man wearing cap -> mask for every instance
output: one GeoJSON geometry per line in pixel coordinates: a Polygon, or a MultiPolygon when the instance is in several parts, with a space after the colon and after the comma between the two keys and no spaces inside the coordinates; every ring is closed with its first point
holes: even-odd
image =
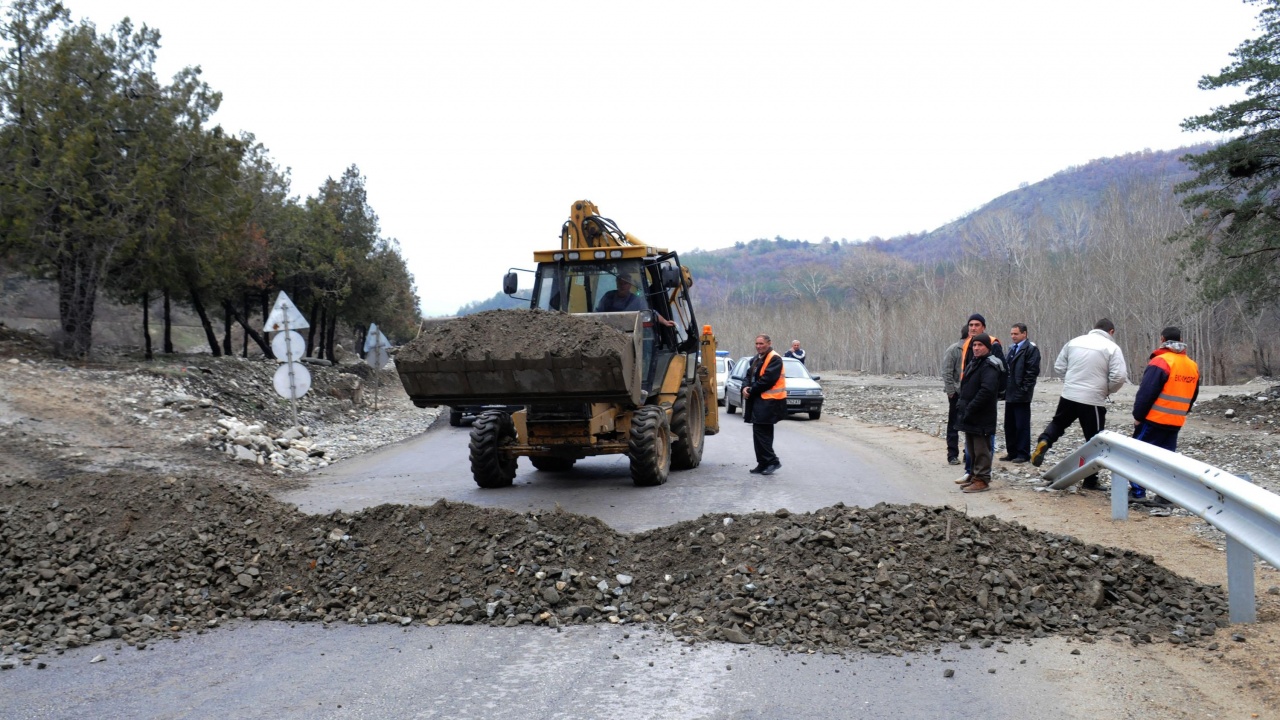
{"type": "Polygon", "coordinates": [[[616,276],[616,289],[607,291],[596,304],[595,312],[618,312],[637,311],[645,309],[644,304],[639,295],[632,293],[634,284],[629,274],[621,273],[616,276]]]}
{"type": "MultiPolygon", "coordinates": [[[[962,344],[960,359],[960,378],[962,382],[967,367],[974,359],[972,344],[972,339],[979,334],[986,334],[986,325],[984,316],[977,312],[969,316],[967,323],[969,337],[962,344]]],[[[988,334],[990,341],[988,354],[998,359],[1003,365],[1004,359],[1003,347],[998,339],[988,334]]],[[[966,450],[964,460],[966,476],[972,476],[972,457],[966,450]]],[[[989,439],[990,448],[993,455],[995,448],[995,433],[994,428],[989,439]]],[[[969,479],[962,476],[962,480],[969,479]]]]}
{"type": "MultiPolygon", "coordinates": [[[[1151,355],[1136,396],[1133,412],[1134,424],[1134,438],[1176,453],[1178,435],[1198,395],[1200,376],[1197,364],[1186,355],[1187,345],[1181,341],[1180,327],[1168,326],[1160,332],[1160,345],[1151,355]]],[[[1161,499],[1151,498],[1142,486],[1130,482],[1129,499],[1138,503],[1169,504],[1161,499]]]]}
{"type": "Polygon", "coordinates": [[[962,492],[969,493],[983,492],[989,489],[993,454],[990,438],[996,431],[998,398],[1000,378],[1003,372],[1003,363],[991,353],[993,341],[985,332],[969,337],[973,357],[961,381],[957,403],[958,427],[965,435],[965,447],[972,464],[972,468],[968,478],[961,486],[962,492]]]}
{"type": "MultiPolygon", "coordinates": [[[[1064,378],[1059,401],[1053,417],[1040,435],[1031,455],[1031,465],[1041,467],[1046,453],[1073,422],[1079,421],[1086,442],[1105,427],[1106,403],[1109,396],[1119,390],[1127,381],[1127,369],[1121,349],[1114,341],[1115,325],[1109,318],[1101,318],[1089,333],[1076,337],[1063,346],[1055,362],[1054,370],[1064,378]]],[[[1082,488],[1100,490],[1097,474],[1093,474],[1083,481],[1082,488]]]]}

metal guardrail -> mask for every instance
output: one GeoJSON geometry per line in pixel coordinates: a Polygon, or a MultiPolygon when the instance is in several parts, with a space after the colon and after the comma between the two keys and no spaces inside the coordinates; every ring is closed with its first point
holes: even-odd
{"type": "Polygon", "coordinates": [[[1254,573],[1254,555],[1260,557],[1276,569],[1280,569],[1280,496],[1256,486],[1246,479],[1193,459],[1111,431],[1101,431],[1083,446],[1058,463],[1044,474],[1052,489],[1065,489],[1103,468],[1112,471],[1111,496],[1112,519],[1123,520],[1128,518],[1128,479],[1199,517],[1226,535],[1229,610],[1231,622],[1256,622],[1256,603],[1254,573]]]}

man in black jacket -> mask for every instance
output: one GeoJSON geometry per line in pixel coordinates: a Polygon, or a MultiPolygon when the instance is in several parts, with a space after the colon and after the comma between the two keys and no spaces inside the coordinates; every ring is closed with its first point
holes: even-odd
{"type": "Polygon", "coordinates": [[[1030,458],[1031,411],[1030,407],[1041,366],[1041,356],[1039,348],[1028,339],[1026,323],[1016,323],[1010,330],[1011,346],[1005,357],[1008,370],[1005,395],[1005,420],[1004,424],[1007,454],[998,459],[1002,461],[1010,461],[1015,464],[1027,463],[1030,458]]]}
{"type": "Polygon", "coordinates": [[[995,432],[997,420],[1000,376],[1003,371],[1003,362],[991,354],[992,340],[985,332],[971,337],[970,346],[973,352],[973,361],[969,364],[961,381],[957,403],[958,427],[965,435],[966,450],[972,462],[972,470],[966,482],[962,483],[962,491],[966,493],[986,492],[990,484],[992,457],[990,438],[995,432]]]}
{"type": "Polygon", "coordinates": [[[756,474],[771,475],[781,467],[781,463],[773,449],[774,425],[786,416],[786,402],[785,379],[782,357],[772,349],[770,336],[761,334],[755,338],[757,355],[752,361],[743,382],[743,420],[753,425],[753,439],[757,466],[749,471],[756,474]]]}

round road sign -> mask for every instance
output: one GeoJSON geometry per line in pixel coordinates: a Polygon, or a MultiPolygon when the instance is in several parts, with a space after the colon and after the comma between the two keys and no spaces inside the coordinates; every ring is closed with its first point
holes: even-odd
{"type": "Polygon", "coordinates": [[[291,330],[284,332],[277,332],[271,342],[272,350],[278,360],[296,362],[305,355],[306,349],[305,339],[297,332],[291,330]]]}
{"type": "Polygon", "coordinates": [[[303,364],[292,362],[288,362],[280,365],[275,374],[273,380],[274,387],[277,393],[286,398],[294,399],[299,398],[306,394],[311,385],[311,377],[309,372],[303,364]]]}

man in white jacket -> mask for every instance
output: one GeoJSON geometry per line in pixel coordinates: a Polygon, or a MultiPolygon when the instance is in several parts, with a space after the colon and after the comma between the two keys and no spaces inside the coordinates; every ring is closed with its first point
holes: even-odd
{"type": "MultiPolygon", "coordinates": [[[[1113,340],[1115,324],[1105,317],[1096,323],[1093,330],[1068,342],[1062,349],[1055,362],[1054,371],[1064,377],[1063,389],[1054,416],[1039,437],[1031,456],[1031,463],[1038,467],[1042,464],[1046,453],[1073,422],[1079,420],[1086,442],[1105,427],[1106,403],[1108,397],[1120,389],[1127,381],[1127,368],[1121,349],[1113,340]]],[[[1099,489],[1097,475],[1090,475],[1081,485],[1087,489],[1099,489]]]]}

